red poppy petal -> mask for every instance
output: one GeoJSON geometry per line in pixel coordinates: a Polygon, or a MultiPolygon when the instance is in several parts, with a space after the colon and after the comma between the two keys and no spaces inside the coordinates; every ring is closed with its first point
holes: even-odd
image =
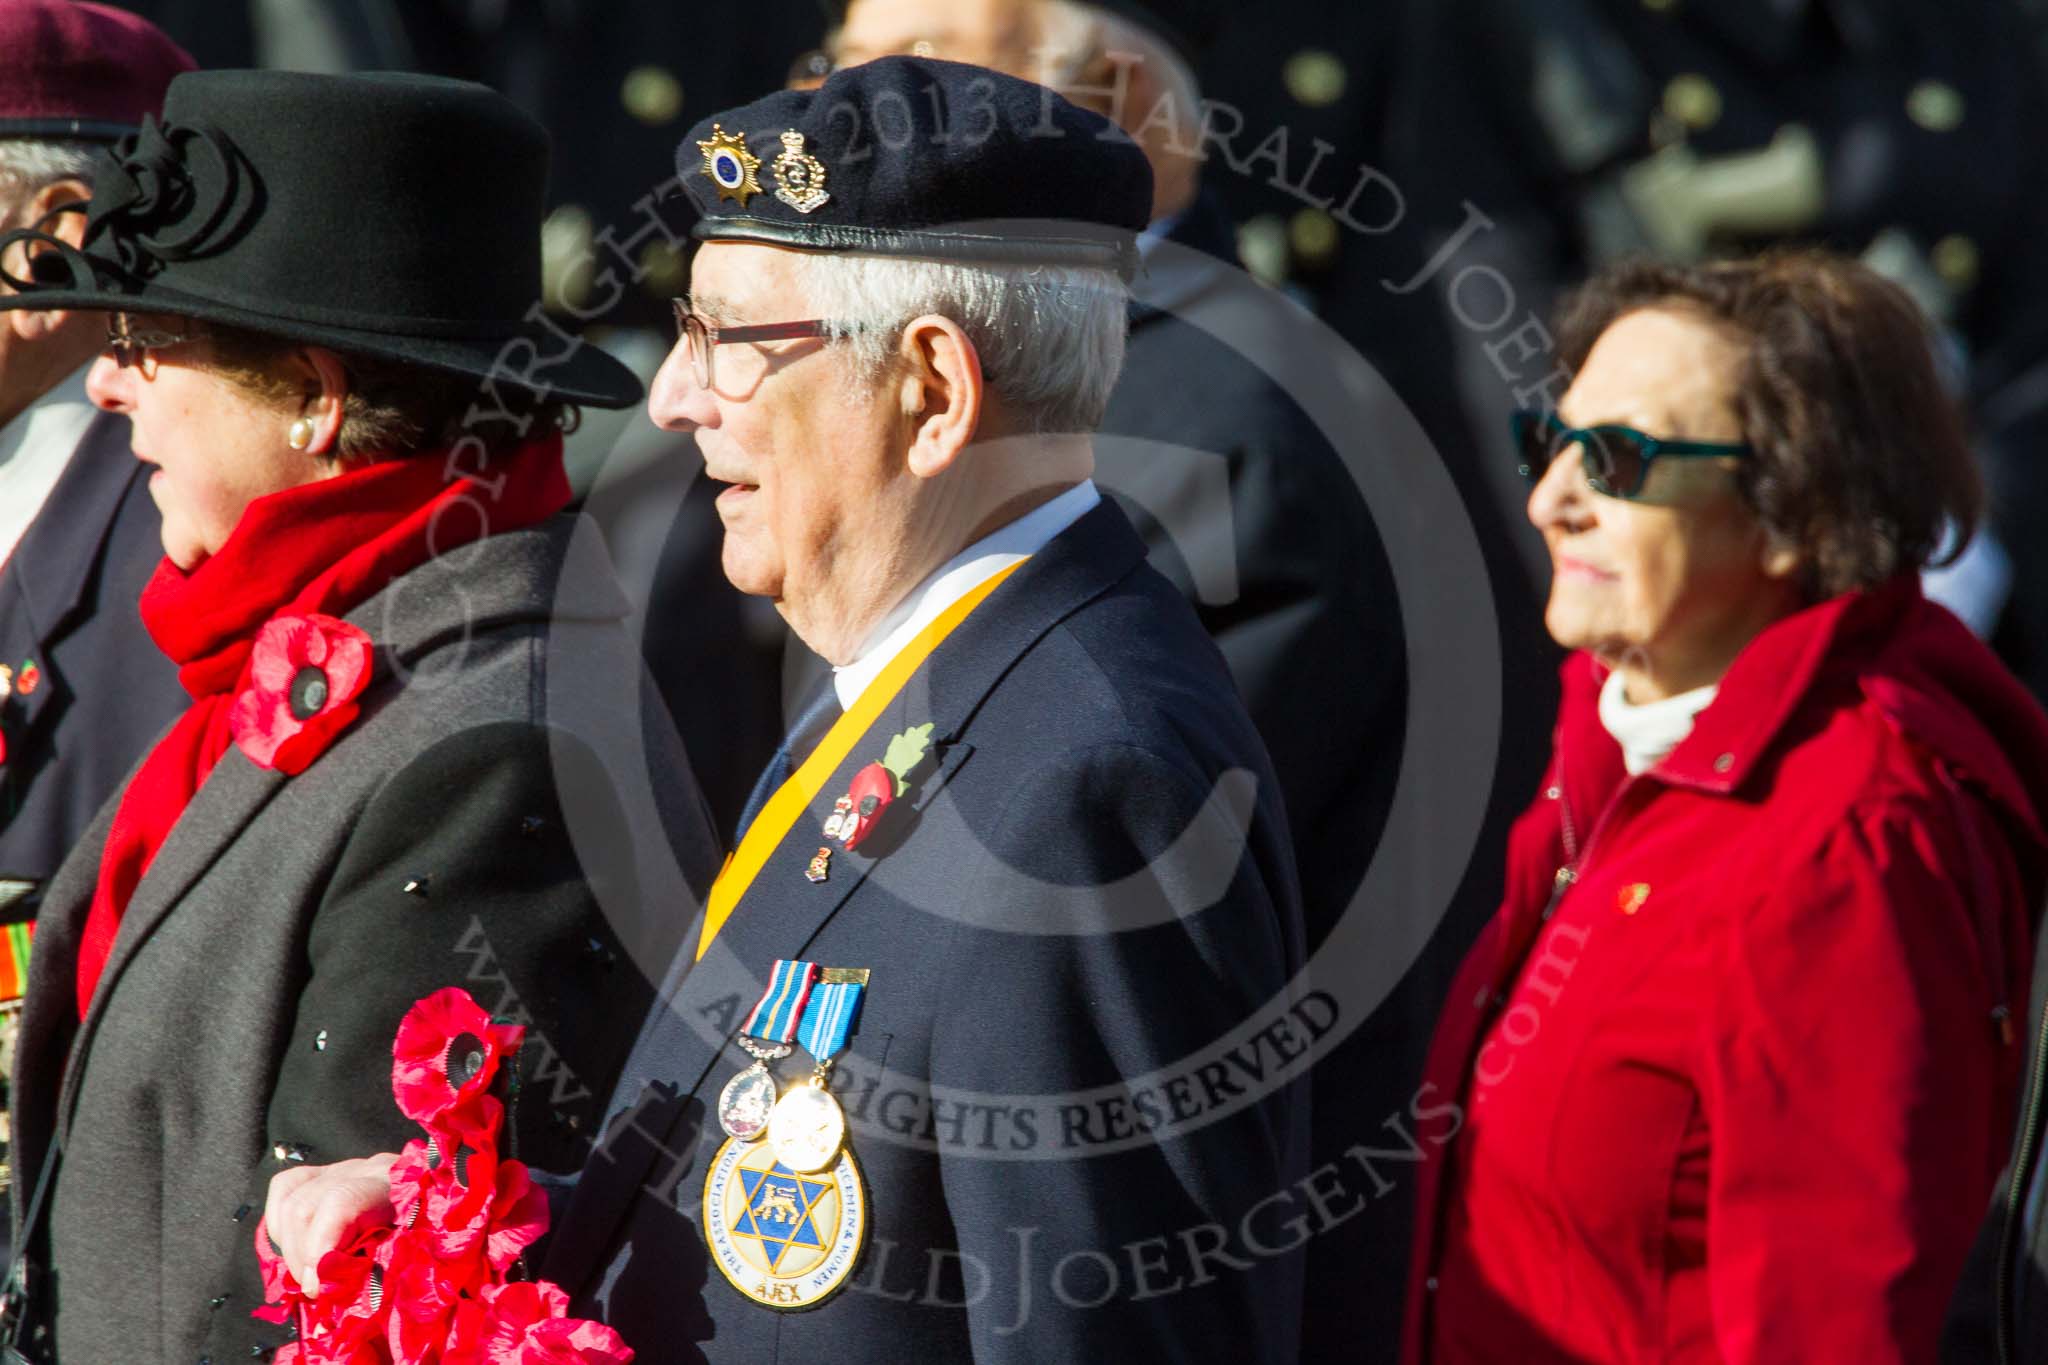
{"type": "Polygon", "coordinates": [[[354,699],[368,683],[374,654],[373,643],[368,635],[341,622],[342,632],[328,636],[329,652],[325,665],[331,693],[345,700],[354,699]]]}
{"type": "Polygon", "coordinates": [[[253,644],[250,665],[252,682],[263,691],[281,693],[287,689],[292,678],[303,664],[302,642],[306,627],[300,619],[287,617],[269,620],[259,630],[253,644]]]}
{"type": "Polygon", "coordinates": [[[487,1329],[480,1343],[482,1365],[518,1365],[523,1359],[530,1331],[536,1325],[561,1317],[568,1309],[568,1296],[552,1283],[542,1281],[495,1285],[482,1292],[487,1312],[487,1329]]]}
{"type": "Polygon", "coordinates": [[[288,775],[298,775],[330,747],[335,738],[353,722],[360,710],[356,704],[350,702],[336,709],[324,710],[303,722],[292,721],[297,728],[278,743],[271,766],[288,775]]]}
{"type": "Polygon", "coordinates": [[[491,1019],[461,987],[446,987],[418,1001],[402,1019],[394,1043],[393,1087],[401,1111],[418,1123],[432,1124],[463,1100],[468,1099],[489,1084],[486,1073],[494,1071],[495,1058],[490,1047],[491,1019]],[[486,1042],[486,1062],[479,1075],[485,1082],[466,1095],[450,1084],[445,1068],[450,1047],[465,1034],[486,1042]]]}
{"type": "Polygon", "coordinates": [[[521,1254],[548,1230],[550,1215],[545,1191],[533,1184],[523,1162],[506,1162],[499,1170],[486,1253],[494,1270],[502,1274],[521,1254]]]}
{"type": "Polygon", "coordinates": [[[519,1358],[519,1365],[629,1365],[635,1354],[614,1329],[595,1321],[559,1318],[530,1327],[524,1353],[519,1358]]]}
{"type": "Polygon", "coordinates": [[[265,768],[276,768],[278,748],[299,732],[300,723],[290,715],[288,707],[280,697],[264,694],[253,689],[244,692],[232,703],[229,715],[230,732],[237,746],[251,762],[265,768]]]}

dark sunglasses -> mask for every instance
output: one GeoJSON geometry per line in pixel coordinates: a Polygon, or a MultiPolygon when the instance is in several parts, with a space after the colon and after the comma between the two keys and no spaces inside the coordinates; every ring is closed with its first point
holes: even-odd
{"type": "Polygon", "coordinates": [[[1510,415],[1510,426],[1523,475],[1532,485],[1540,481],[1558,456],[1575,443],[1580,447],[1582,464],[1589,485],[1600,494],[1626,499],[1639,496],[1653,462],[1660,458],[1742,458],[1755,454],[1748,444],[1666,440],[1625,426],[1608,424],[1585,428],[1568,427],[1552,410],[1522,409],[1510,415]]]}

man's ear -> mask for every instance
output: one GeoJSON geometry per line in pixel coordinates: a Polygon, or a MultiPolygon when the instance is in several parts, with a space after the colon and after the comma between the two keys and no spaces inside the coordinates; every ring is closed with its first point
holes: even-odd
{"type": "Polygon", "coordinates": [[[908,467],[916,477],[929,478],[944,472],[973,440],[984,416],[985,388],[980,359],[972,341],[954,320],[938,315],[925,315],[911,321],[903,330],[899,348],[904,367],[900,397],[912,425],[908,467]]]}
{"type": "MultiPolygon", "coordinates": [[[[83,244],[86,217],[83,206],[91,198],[91,188],[79,179],[63,179],[42,187],[23,204],[18,220],[20,226],[33,227],[78,248],[83,244]],[[75,204],[76,211],[56,212],[75,204]]],[[[26,341],[35,341],[54,334],[70,316],[69,311],[20,309],[7,314],[13,333],[26,341]]],[[[27,278],[31,268],[26,248],[19,248],[20,256],[11,253],[7,266],[19,278],[27,278]]]]}
{"type": "Polygon", "coordinates": [[[25,216],[25,224],[59,238],[75,248],[82,248],[86,226],[85,207],[91,198],[91,188],[81,179],[63,179],[44,186],[31,198],[25,216]],[[72,209],[60,213],[58,209],[72,209]]]}

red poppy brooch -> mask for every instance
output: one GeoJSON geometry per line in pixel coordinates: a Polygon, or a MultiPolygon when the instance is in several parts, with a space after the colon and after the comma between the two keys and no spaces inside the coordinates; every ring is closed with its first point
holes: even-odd
{"type": "Polygon", "coordinates": [[[317,1264],[318,1291],[307,1295],[276,1253],[263,1223],[254,1236],[268,1304],[254,1315],[274,1323],[295,1322],[298,1337],[271,1356],[276,1365],[629,1365],[634,1353],[610,1327],[568,1317],[569,1297],[553,1283],[523,1279],[521,1256],[549,1227],[547,1200],[522,1163],[499,1155],[499,1139],[523,1028],[496,1022],[460,988],[446,988],[418,1002],[402,1020],[393,1049],[392,1086],[398,1107],[427,1134],[408,1143],[389,1173],[391,1219],[380,1225],[360,1226],[317,1264]]]}
{"type": "Polygon", "coordinates": [[[228,718],[234,742],[254,764],[293,776],[305,770],[359,714],[357,699],[370,681],[373,662],[372,639],[360,629],[331,615],[312,614],[274,618],[262,627],[256,638],[248,672],[249,684],[235,699],[228,718]]]}
{"type": "Polygon", "coordinates": [[[867,838],[892,802],[909,791],[908,774],[924,759],[934,725],[928,722],[892,737],[882,760],[869,763],[853,775],[847,793],[836,800],[832,813],[827,817],[823,831],[827,838],[838,839],[849,852],[867,838]]]}

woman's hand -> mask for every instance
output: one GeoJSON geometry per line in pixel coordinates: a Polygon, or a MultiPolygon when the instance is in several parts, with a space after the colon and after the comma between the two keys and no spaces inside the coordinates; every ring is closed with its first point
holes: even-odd
{"type": "Polygon", "coordinates": [[[360,1226],[391,1221],[393,1216],[389,1196],[389,1172],[398,1158],[396,1152],[320,1166],[294,1166],[279,1172],[270,1180],[265,1211],[268,1234],[290,1272],[309,1296],[318,1292],[317,1267],[321,1257],[338,1246],[349,1233],[360,1226]]]}

